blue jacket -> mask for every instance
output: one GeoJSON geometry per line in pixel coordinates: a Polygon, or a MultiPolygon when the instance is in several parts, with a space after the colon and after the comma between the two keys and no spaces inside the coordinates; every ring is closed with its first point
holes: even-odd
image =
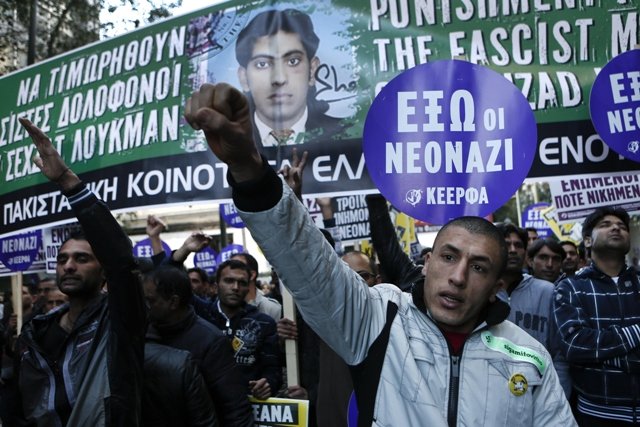
{"type": "Polygon", "coordinates": [[[275,321],[270,316],[259,312],[255,306],[246,303],[241,312],[229,320],[217,307],[217,303],[211,303],[211,312],[214,324],[223,332],[231,342],[236,362],[245,379],[246,385],[251,380],[266,378],[270,386],[273,395],[278,391],[282,382],[282,370],[280,362],[280,353],[275,321]]]}
{"type": "Polygon", "coordinates": [[[554,316],[559,329],[559,345],[570,366],[573,384],[578,393],[591,401],[609,405],[639,406],[640,398],[640,290],[639,274],[632,268],[625,268],[619,276],[617,284],[593,264],[577,272],[575,276],[566,278],[557,285],[554,292],[554,316]]]}

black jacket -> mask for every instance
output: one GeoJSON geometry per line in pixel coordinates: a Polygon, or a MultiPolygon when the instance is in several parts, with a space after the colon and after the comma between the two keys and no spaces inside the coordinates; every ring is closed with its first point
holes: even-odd
{"type": "Polygon", "coordinates": [[[145,426],[164,427],[214,427],[218,425],[213,404],[200,370],[188,351],[181,350],[162,345],[156,342],[148,341],[145,345],[145,361],[144,365],[145,383],[145,393],[143,397],[143,418],[145,426]]]}
{"type": "Polygon", "coordinates": [[[234,360],[231,347],[225,337],[218,328],[196,315],[191,308],[189,314],[179,322],[169,325],[152,325],[149,329],[149,334],[158,336],[160,343],[175,348],[189,351],[201,371],[214,404],[220,425],[225,426],[240,426],[253,427],[254,423],[250,404],[247,397],[249,390],[234,360]]]}
{"type": "Polygon", "coordinates": [[[97,259],[103,268],[109,289],[108,294],[102,295],[84,309],[62,347],[60,355],[47,354],[42,347],[43,339],[54,332],[61,315],[68,311],[68,306],[48,314],[36,317],[25,325],[17,344],[19,393],[22,399],[23,414],[30,425],[77,425],[135,426],[141,423],[142,370],[146,321],[146,308],[130,241],[104,203],[100,201],[82,184],[66,194],[97,259]]]}

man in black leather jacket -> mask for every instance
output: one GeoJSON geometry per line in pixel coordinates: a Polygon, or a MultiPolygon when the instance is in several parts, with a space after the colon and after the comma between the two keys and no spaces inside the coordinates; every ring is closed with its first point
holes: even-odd
{"type": "Polygon", "coordinates": [[[150,325],[147,335],[157,337],[160,343],[175,348],[189,351],[200,369],[214,404],[220,425],[225,426],[239,426],[252,427],[254,423],[250,405],[247,396],[249,391],[235,362],[231,346],[226,338],[218,328],[197,315],[189,304],[192,298],[192,291],[188,275],[182,270],[166,264],[152,271],[144,277],[143,282],[145,297],[149,305],[149,317],[150,325]]]}
{"type": "Polygon", "coordinates": [[[188,351],[180,350],[160,344],[155,340],[159,337],[147,336],[147,342],[145,346],[145,362],[144,366],[145,382],[145,393],[143,399],[143,416],[144,424],[148,426],[161,427],[214,427],[218,426],[215,409],[200,370],[188,351]]]}

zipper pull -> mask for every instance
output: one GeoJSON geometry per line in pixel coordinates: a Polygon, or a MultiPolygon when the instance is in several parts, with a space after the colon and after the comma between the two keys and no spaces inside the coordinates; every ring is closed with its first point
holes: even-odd
{"type": "Polygon", "coordinates": [[[452,365],[452,377],[457,378],[459,378],[459,356],[453,356],[451,357],[452,365]]]}

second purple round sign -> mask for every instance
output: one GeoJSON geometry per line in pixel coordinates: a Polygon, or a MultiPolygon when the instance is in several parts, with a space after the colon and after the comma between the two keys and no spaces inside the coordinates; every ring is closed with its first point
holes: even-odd
{"type": "Polygon", "coordinates": [[[412,217],[434,224],[443,224],[453,218],[466,215],[487,216],[508,201],[526,178],[535,156],[537,144],[537,129],[534,116],[527,100],[515,86],[499,74],[487,68],[462,61],[450,60],[420,65],[404,72],[388,83],[376,97],[368,113],[364,129],[363,151],[370,176],[382,194],[398,209],[412,217]]]}

